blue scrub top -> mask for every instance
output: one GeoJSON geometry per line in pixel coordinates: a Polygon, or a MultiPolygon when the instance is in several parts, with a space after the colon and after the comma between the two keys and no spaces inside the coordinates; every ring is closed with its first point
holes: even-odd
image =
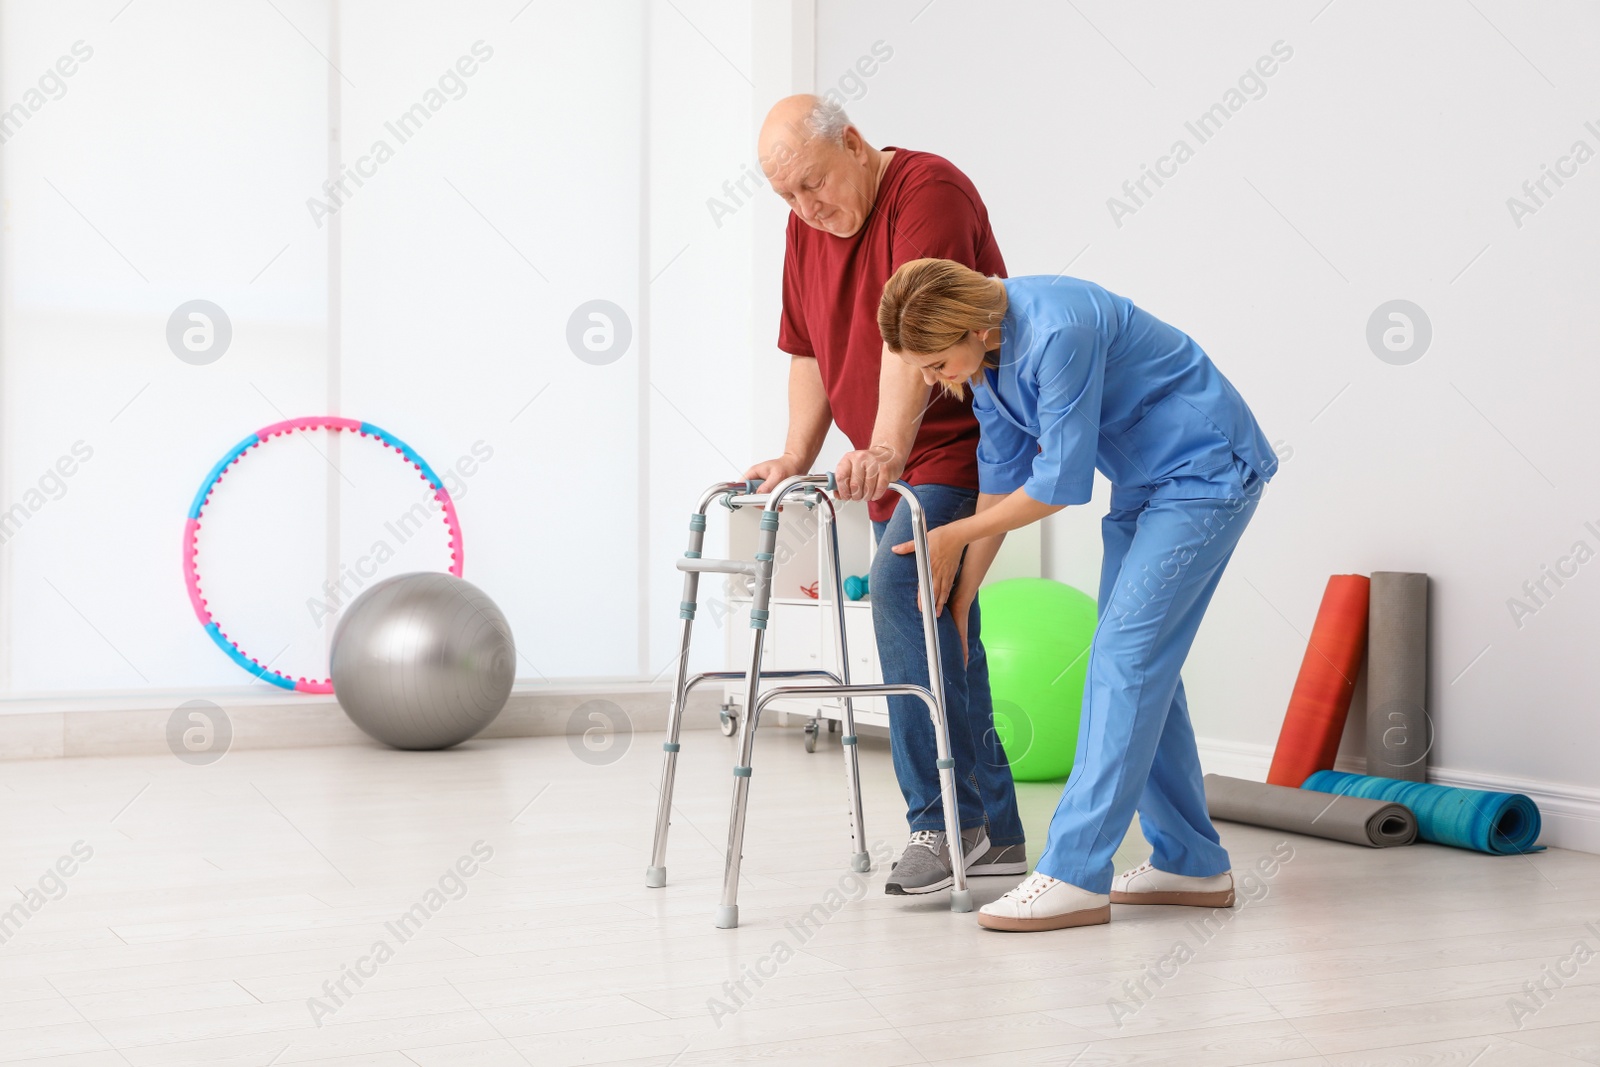
{"type": "Polygon", "coordinates": [[[1034,499],[1054,506],[1089,502],[1096,468],[1113,484],[1112,507],[1122,507],[1140,498],[1239,497],[1250,471],[1269,481],[1279,462],[1244,399],[1192,338],[1092,282],[1060,276],[1006,278],[1007,304],[996,368],[984,368],[981,386],[973,390],[973,408],[982,429],[978,457],[981,492],[1005,495],[1021,487],[1034,499]]]}

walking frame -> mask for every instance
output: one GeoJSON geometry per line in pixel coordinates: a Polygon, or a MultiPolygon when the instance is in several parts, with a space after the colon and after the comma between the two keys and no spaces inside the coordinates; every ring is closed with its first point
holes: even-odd
{"type": "Polygon", "coordinates": [[[852,870],[863,873],[872,869],[865,839],[852,697],[915,696],[926,705],[935,729],[937,764],[947,838],[953,869],[951,911],[971,911],[955,791],[954,762],[951,756],[924,510],[909,486],[897,481],[890,485],[909,506],[930,685],[850,683],[847,650],[843,584],[834,507],[835,478],[832,473],[786,477],[768,494],[758,494],[759,481],[715,483],[702,495],[697,510],[690,515],[688,547],[676,567],[685,574],[680,613],[682,633],[669,710],[661,784],[646,885],[655,889],[666,885],[665,858],[684,705],[688,694],[703,681],[746,678],[746,713],[740,720],[723,887],[714,925],[726,929],[738,927],[738,891],[755,734],[763,708],[773,700],[798,697],[839,698],[842,703],[843,733],[841,739],[849,788],[852,870]],[[836,615],[835,644],[839,674],[823,670],[762,670],[763,644],[769,613],[780,507],[787,499],[791,506],[820,507],[827,569],[824,576],[836,615]],[[747,576],[752,582],[751,650],[748,670],[686,674],[699,579],[705,572],[747,576]],[[758,547],[753,560],[707,559],[701,555],[708,506],[717,500],[729,509],[761,508],[758,547]],[[762,691],[761,684],[770,678],[786,682],[762,691]],[[802,678],[821,679],[820,684],[796,684],[802,678]]]}

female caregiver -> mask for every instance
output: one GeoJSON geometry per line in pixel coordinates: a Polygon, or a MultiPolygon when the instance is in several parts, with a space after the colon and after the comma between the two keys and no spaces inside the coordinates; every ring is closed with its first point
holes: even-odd
{"type": "Polygon", "coordinates": [[[1075,761],[1033,875],[978,913],[980,925],[995,930],[1032,931],[1107,923],[1112,902],[1232,907],[1234,897],[1229,857],[1210,821],[1180,671],[1218,581],[1278,462],[1243,398],[1192,339],[1124,299],[1086,281],[1062,277],[989,278],[949,260],[922,259],[905,263],[886,284],[878,314],[886,349],[921,369],[926,381],[959,395],[970,381],[981,437],[978,452],[980,494],[975,514],[928,532],[936,605],[970,603],[1006,532],[1090,499],[1094,470],[1101,470],[1112,484],[1110,510],[1102,522],[1104,557],[1075,761]],[[1113,857],[1136,812],[1153,851],[1150,861],[1113,879],[1113,857]]]}

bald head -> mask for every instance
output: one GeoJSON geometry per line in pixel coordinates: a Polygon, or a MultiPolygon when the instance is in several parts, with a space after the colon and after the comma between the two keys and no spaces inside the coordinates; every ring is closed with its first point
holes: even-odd
{"type": "Polygon", "coordinates": [[[781,99],[770,109],[761,129],[757,152],[765,168],[769,159],[797,152],[814,139],[819,138],[837,145],[842,143],[844,131],[851,125],[841,105],[812,94],[798,94],[781,99]]]}
{"type": "Polygon", "coordinates": [[[871,210],[881,176],[892,154],[880,152],[868,145],[837,103],[809,93],[782,98],[771,108],[762,125],[758,142],[758,160],[771,186],[806,224],[839,237],[851,237],[860,230],[871,210]]]}

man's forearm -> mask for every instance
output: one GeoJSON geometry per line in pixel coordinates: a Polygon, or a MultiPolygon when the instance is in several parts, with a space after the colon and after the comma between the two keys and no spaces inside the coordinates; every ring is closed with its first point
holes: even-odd
{"type": "Polygon", "coordinates": [[[821,449],[832,421],[831,411],[816,358],[792,355],[789,382],[789,423],[784,451],[795,457],[801,467],[809,470],[821,449]]]}
{"type": "Polygon", "coordinates": [[[908,458],[929,399],[930,387],[924,382],[920,371],[889,351],[885,345],[881,362],[878,410],[869,447],[886,445],[893,449],[895,458],[902,468],[908,458]]]}

